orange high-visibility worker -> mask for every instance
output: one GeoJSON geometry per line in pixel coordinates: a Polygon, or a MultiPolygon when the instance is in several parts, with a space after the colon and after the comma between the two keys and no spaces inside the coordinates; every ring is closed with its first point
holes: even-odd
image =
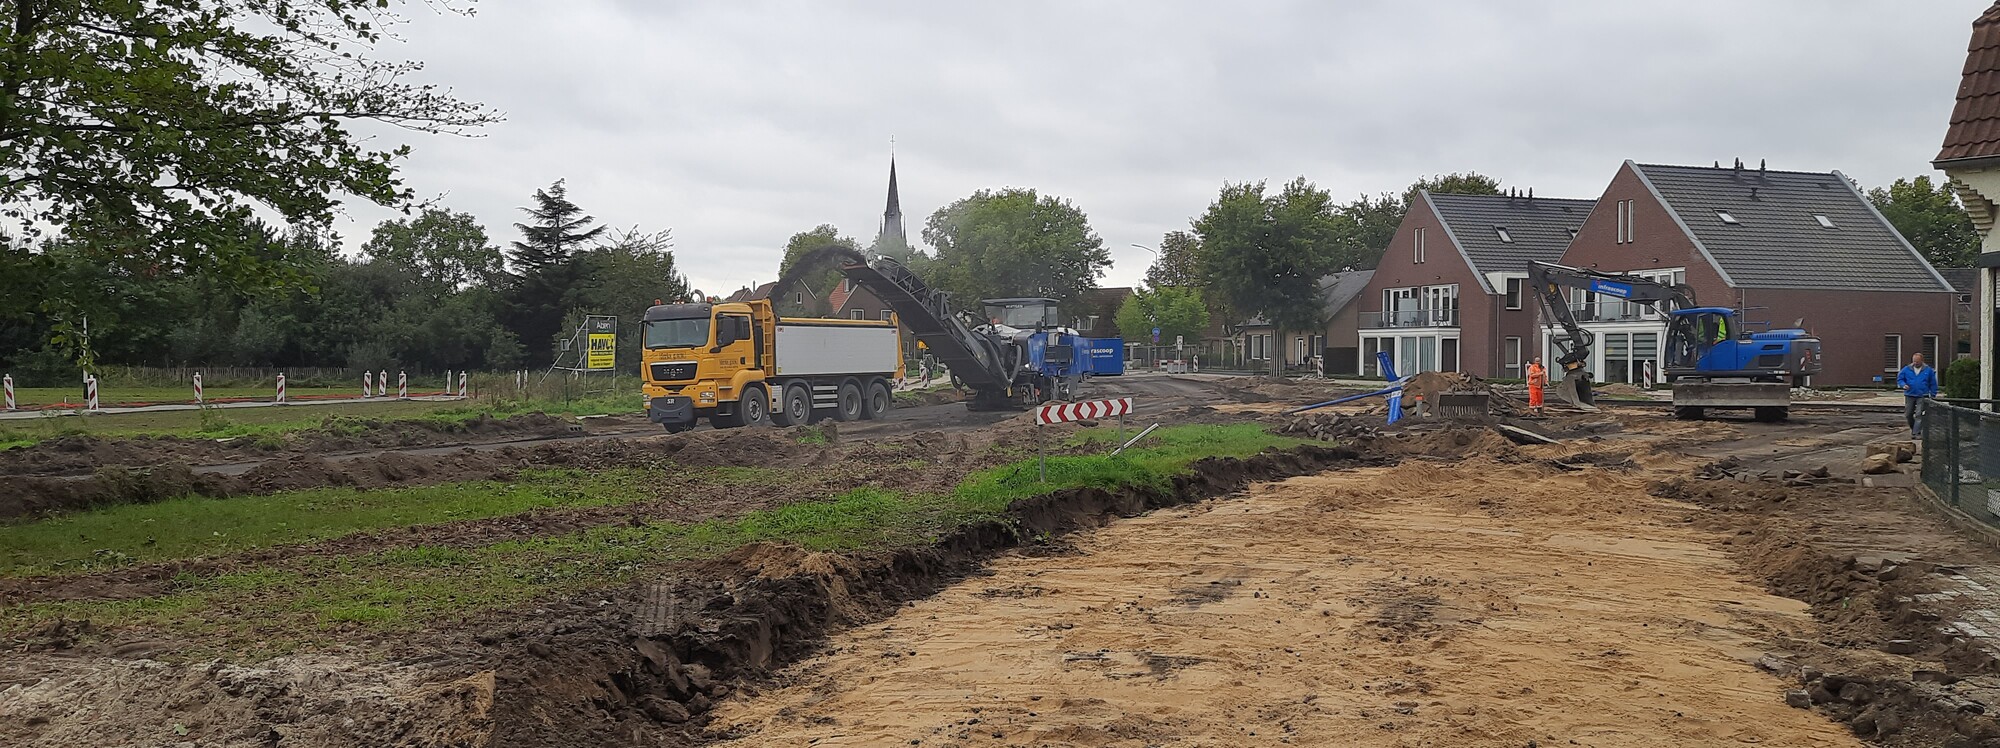
{"type": "Polygon", "coordinates": [[[1546,376],[1546,371],[1541,362],[1540,358],[1536,357],[1531,360],[1527,370],[1527,380],[1529,395],[1529,406],[1533,412],[1540,412],[1544,402],[1544,391],[1546,376]]]}

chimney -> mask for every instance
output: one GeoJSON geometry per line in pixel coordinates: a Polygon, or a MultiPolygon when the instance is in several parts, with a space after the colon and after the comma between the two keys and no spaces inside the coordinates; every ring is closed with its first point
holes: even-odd
{"type": "Polygon", "coordinates": [[[1759,169],[1758,169],[1760,177],[1764,174],[1766,167],[1766,159],[1760,159],[1759,165],[1759,169]]]}
{"type": "Polygon", "coordinates": [[[1734,160],[1733,170],[1740,172],[1743,168],[1743,163],[1740,157],[1734,160]]]}

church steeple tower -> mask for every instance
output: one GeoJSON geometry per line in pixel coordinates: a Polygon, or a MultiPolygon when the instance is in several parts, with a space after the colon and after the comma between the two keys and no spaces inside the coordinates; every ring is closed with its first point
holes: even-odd
{"type": "Polygon", "coordinates": [[[877,241],[878,247],[893,239],[896,244],[907,244],[907,240],[899,198],[895,160],[892,154],[888,185],[886,208],[877,241]]]}

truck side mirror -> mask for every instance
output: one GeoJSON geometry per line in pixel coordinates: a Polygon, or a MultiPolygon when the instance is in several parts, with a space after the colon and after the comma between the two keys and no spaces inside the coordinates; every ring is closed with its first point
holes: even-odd
{"type": "Polygon", "coordinates": [[[734,326],[725,324],[718,327],[716,335],[716,347],[719,348],[733,344],[736,340],[734,333],[734,326]]]}

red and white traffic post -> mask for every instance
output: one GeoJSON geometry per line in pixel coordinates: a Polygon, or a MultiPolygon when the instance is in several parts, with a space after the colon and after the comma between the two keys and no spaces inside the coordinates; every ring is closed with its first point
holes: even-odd
{"type": "Polygon", "coordinates": [[[379,396],[387,397],[389,393],[389,380],[388,373],[385,368],[379,374],[377,379],[379,396]]]}
{"type": "MultiPolygon", "coordinates": [[[[1036,420],[1038,427],[1052,424],[1096,419],[1115,416],[1121,418],[1133,410],[1133,398],[1126,397],[1075,402],[1054,402],[1038,406],[1036,420]]],[[[1046,483],[1046,455],[1038,438],[1038,456],[1040,479],[1046,483]]],[[[1122,425],[1119,433],[1122,438],[1122,425]]]]}
{"type": "Polygon", "coordinates": [[[439,394],[446,396],[451,394],[452,373],[448,368],[444,373],[442,389],[439,394]]]}
{"type": "Polygon", "coordinates": [[[365,399],[373,396],[373,373],[364,369],[363,376],[363,384],[362,397],[365,399]]]}
{"type": "Polygon", "coordinates": [[[275,403],[279,404],[283,404],[287,402],[286,393],[286,376],[281,372],[277,374],[275,403]]]}
{"type": "Polygon", "coordinates": [[[86,373],[85,376],[85,405],[87,411],[95,411],[99,409],[99,397],[98,382],[95,377],[86,373]]]}
{"type": "Polygon", "coordinates": [[[457,393],[458,398],[463,398],[467,397],[468,389],[468,378],[469,372],[462,370],[459,374],[457,393]]]}
{"type": "Polygon", "coordinates": [[[406,372],[399,371],[397,380],[398,382],[398,399],[408,399],[408,385],[406,372]]]}
{"type": "Polygon", "coordinates": [[[10,374],[8,375],[0,376],[0,389],[4,389],[4,410],[7,411],[17,410],[15,387],[13,380],[10,374]]]}
{"type": "Polygon", "coordinates": [[[194,399],[197,405],[201,405],[205,403],[205,395],[203,383],[203,378],[201,372],[197,372],[192,375],[192,383],[194,399]]]}

